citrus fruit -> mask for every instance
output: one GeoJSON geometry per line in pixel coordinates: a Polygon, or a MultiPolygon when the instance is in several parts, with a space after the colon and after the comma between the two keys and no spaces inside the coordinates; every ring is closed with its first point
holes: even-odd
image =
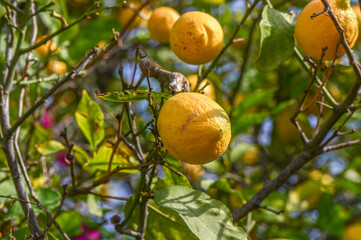
{"type": "Polygon", "coordinates": [[[361,23],[360,25],[361,21],[361,13],[360,8],[358,4],[354,5],[352,5],[352,7],[357,17],[359,24],[359,35],[358,39],[360,39],[361,35],[361,23]]]}
{"type": "Polygon", "coordinates": [[[342,240],[358,240],[360,239],[361,231],[361,225],[360,223],[356,223],[351,225],[350,225],[346,227],[344,231],[342,236],[342,240]]]}
{"type": "MultiPolygon", "coordinates": [[[[215,91],[214,87],[210,84],[202,90],[206,96],[207,96],[214,100],[216,99],[215,91]]],[[[193,74],[186,77],[190,84],[191,84],[190,89],[190,91],[194,91],[198,81],[198,77],[197,74],[193,74]]],[[[198,88],[198,89],[202,89],[209,80],[208,79],[204,79],[200,84],[198,88]]]]}
{"type": "Polygon", "coordinates": [[[185,163],[183,164],[185,171],[186,169],[187,174],[191,180],[195,182],[199,180],[200,177],[204,171],[203,167],[199,165],[193,165],[185,163]]]}
{"type": "MultiPolygon", "coordinates": [[[[141,4],[140,2],[130,2],[131,6],[126,7],[122,8],[119,9],[117,16],[118,21],[121,23],[122,27],[125,27],[128,23],[133,17],[133,16],[137,14],[135,10],[140,8],[141,4]]],[[[139,15],[147,17],[147,15],[150,13],[147,11],[148,10],[143,8],[141,12],[135,18],[132,22],[128,28],[128,29],[132,29],[137,27],[146,23],[146,21],[139,16],[139,15]]]]}
{"type": "Polygon", "coordinates": [[[258,164],[260,159],[259,153],[259,149],[257,147],[253,146],[254,147],[250,147],[243,156],[242,159],[242,161],[246,164],[251,165],[253,166],[258,164]]]}
{"type": "Polygon", "coordinates": [[[212,60],[219,54],[222,49],[224,40],[224,36],[222,27],[216,19],[210,15],[206,13],[198,11],[192,11],[184,14],[175,22],[170,32],[170,46],[174,53],[183,61],[189,64],[197,65],[206,63],[212,60]]]}
{"type": "Polygon", "coordinates": [[[54,73],[58,75],[59,75],[63,74],[67,72],[67,66],[65,62],[54,60],[50,60],[46,67],[46,70],[48,74],[52,74],[54,73]]]}
{"type": "MultiPolygon", "coordinates": [[[[324,6],[321,0],[313,0],[305,6],[305,7],[298,16],[295,27],[295,38],[301,49],[308,55],[319,60],[321,57],[322,49],[327,47],[323,60],[333,60],[336,55],[336,51],[339,39],[339,35],[330,17],[325,14],[320,14],[312,19],[311,16],[315,13],[319,13],[324,10],[324,6]]],[[[350,47],[353,47],[358,37],[358,23],[356,15],[351,6],[349,0],[330,0],[329,3],[342,28],[343,28],[346,39],[350,47]]],[[[344,55],[345,51],[340,44],[337,51],[337,56],[340,57],[344,55]]]]}
{"type": "MultiPolygon", "coordinates": [[[[40,57],[46,56],[47,55],[52,52],[56,52],[55,53],[59,52],[59,47],[58,49],[56,43],[51,40],[49,40],[44,44],[40,46],[35,50],[40,57]]],[[[40,42],[43,39],[48,36],[40,36],[36,41],[36,43],[40,42]]]]}
{"type": "Polygon", "coordinates": [[[179,14],[175,9],[168,7],[159,7],[154,10],[152,14],[147,23],[148,30],[149,32],[151,37],[155,40],[161,43],[168,43],[169,41],[169,37],[170,31],[172,27],[180,15],[179,14]]]}
{"type": "Polygon", "coordinates": [[[204,164],[215,160],[225,152],[231,139],[231,125],[228,117],[223,108],[210,98],[200,93],[180,93],[167,100],[161,109],[157,123],[159,134],[168,152],[180,161],[191,164],[204,164]]]}

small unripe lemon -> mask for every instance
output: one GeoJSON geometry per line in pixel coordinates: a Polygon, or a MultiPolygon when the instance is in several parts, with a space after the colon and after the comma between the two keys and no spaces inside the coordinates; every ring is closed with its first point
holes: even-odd
{"type": "Polygon", "coordinates": [[[222,50],[224,39],[223,29],[217,20],[209,14],[198,11],[192,11],[184,14],[176,21],[171,30],[170,35],[170,45],[173,52],[183,61],[189,64],[197,65],[206,63],[214,59],[222,50]]]}
{"type": "Polygon", "coordinates": [[[361,235],[361,225],[360,223],[356,223],[351,225],[350,225],[345,228],[342,238],[342,240],[359,240],[361,235]]]}
{"type": "Polygon", "coordinates": [[[178,12],[172,8],[168,7],[159,7],[154,10],[152,14],[147,23],[148,30],[149,32],[151,37],[155,40],[161,43],[168,43],[169,41],[170,30],[176,21],[179,17],[180,16],[178,12]]]}
{"type": "MultiPolygon", "coordinates": [[[[216,99],[215,90],[211,83],[208,86],[203,89],[204,94],[214,100],[216,99]]],[[[193,74],[186,77],[190,84],[191,84],[190,89],[190,91],[194,91],[198,81],[198,77],[197,74],[193,74]]],[[[202,89],[209,80],[208,79],[204,79],[200,84],[198,88],[198,89],[202,89]]]]}
{"type": "Polygon", "coordinates": [[[54,73],[58,75],[59,75],[63,74],[67,72],[67,66],[65,62],[54,60],[50,60],[48,64],[47,65],[46,70],[48,74],[52,74],[54,73]]]}
{"type": "MultiPolygon", "coordinates": [[[[332,60],[335,58],[337,49],[337,56],[340,57],[344,55],[345,51],[341,45],[337,48],[338,42],[340,37],[330,17],[325,14],[320,14],[312,19],[311,16],[315,13],[319,13],[324,10],[324,6],[321,0],[313,0],[305,6],[305,7],[298,16],[295,26],[295,37],[297,43],[306,54],[314,58],[321,59],[322,49],[327,47],[323,60],[332,60]]],[[[357,18],[355,13],[351,7],[349,0],[329,0],[330,5],[341,26],[344,30],[345,37],[350,47],[353,47],[357,39],[359,28],[357,18]]]]}
{"type": "MultiPolygon", "coordinates": [[[[58,53],[60,49],[58,48],[57,47],[56,43],[51,40],[49,40],[44,44],[35,49],[35,50],[40,57],[46,56],[47,55],[51,52],[58,53]]],[[[40,41],[46,37],[47,36],[40,36],[36,41],[36,43],[40,42],[40,41]]]]}
{"type": "Polygon", "coordinates": [[[223,108],[210,98],[200,93],[180,93],[167,100],[161,109],[158,119],[157,126],[161,139],[169,153],[181,161],[190,164],[204,164],[215,160],[225,152],[231,139],[231,126],[229,118],[223,108]]]}

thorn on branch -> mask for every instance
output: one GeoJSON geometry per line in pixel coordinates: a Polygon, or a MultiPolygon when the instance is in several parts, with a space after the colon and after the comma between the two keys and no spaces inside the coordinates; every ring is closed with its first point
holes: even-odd
{"type": "Polygon", "coordinates": [[[272,209],[265,205],[260,205],[257,207],[265,210],[266,210],[275,214],[278,215],[284,212],[285,211],[284,209],[280,211],[275,211],[277,210],[272,209]]]}
{"type": "Polygon", "coordinates": [[[315,14],[317,13],[313,13],[313,15],[311,15],[311,19],[313,19],[322,14],[327,13],[329,12],[329,8],[327,7],[325,7],[324,10],[319,13],[315,14]]]}
{"type": "Polygon", "coordinates": [[[68,25],[68,24],[64,17],[57,13],[53,10],[52,10],[50,14],[50,16],[60,20],[62,23],[62,27],[67,27],[68,25]]]}

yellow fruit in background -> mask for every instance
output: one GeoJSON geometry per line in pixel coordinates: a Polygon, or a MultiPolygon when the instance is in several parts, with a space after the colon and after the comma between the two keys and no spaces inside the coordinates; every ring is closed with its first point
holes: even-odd
{"type": "Polygon", "coordinates": [[[67,66],[65,62],[54,60],[50,60],[47,66],[46,65],[46,70],[49,75],[54,73],[58,75],[65,74],[67,71],[67,66]]]}
{"type": "MultiPolygon", "coordinates": [[[[52,52],[54,53],[58,53],[60,49],[58,48],[57,47],[56,43],[51,40],[49,40],[44,44],[35,49],[35,50],[40,57],[46,56],[52,52]]],[[[43,39],[48,36],[40,36],[36,41],[36,43],[40,42],[43,39]]]]}
{"type": "MultiPolygon", "coordinates": [[[[215,89],[214,88],[211,83],[201,91],[205,92],[203,94],[209,97],[214,100],[216,99],[215,89]]],[[[193,74],[186,77],[188,81],[189,81],[191,85],[190,87],[190,91],[194,91],[198,81],[198,76],[197,74],[193,74]]],[[[203,88],[208,81],[209,81],[208,79],[204,79],[200,84],[198,88],[198,90],[203,88]]]]}
{"type": "Polygon", "coordinates": [[[170,33],[170,45],[173,52],[183,61],[189,64],[197,65],[206,63],[214,59],[219,54],[222,49],[224,40],[224,36],[222,27],[216,19],[210,15],[206,13],[198,11],[192,11],[184,14],[179,18],[173,26],[170,33]]]}
{"type": "Polygon", "coordinates": [[[361,225],[360,223],[357,223],[350,225],[346,227],[344,231],[342,236],[342,240],[360,240],[361,238],[361,225]]]}
{"type": "Polygon", "coordinates": [[[242,159],[243,162],[249,165],[257,165],[259,162],[260,158],[259,154],[259,150],[258,148],[253,146],[254,147],[250,147],[243,156],[242,159]]]}
{"type": "Polygon", "coordinates": [[[147,23],[148,30],[150,34],[151,37],[155,40],[161,43],[168,43],[169,41],[170,30],[180,15],[179,14],[175,9],[168,7],[159,7],[154,10],[152,14],[147,23]]]}
{"type": "MultiPolygon", "coordinates": [[[[326,14],[322,14],[312,19],[311,16],[315,13],[319,13],[324,10],[324,6],[321,0],[313,0],[305,6],[305,7],[298,16],[295,27],[295,37],[298,44],[304,52],[314,58],[319,59],[321,58],[322,49],[326,47],[328,48],[323,59],[324,60],[332,60],[335,58],[337,45],[339,39],[339,35],[330,17],[326,14]]],[[[359,28],[357,18],[355,13],[351,7],[349,0],[329,0],[330,5],[341,26],[345,30],[344,32],[346,39],[350,47],[353,47],[357,39],[359,28]]],[[[340,45],[337,52],[339,58],[344,55],[345,51],[341,45],[340,45]]]]}
{"type": "Polygon", "coordinates": [[[161,109],[157,123],[159,134],[168,152],[180,161],[191,164],[204,164],[215,160],[225,152],[231,139],[231,126],[229,118],[223,108],[210,98],[200,93],[180,93],[167,100],[161,109]]]}
{"type": "MultiPolygon", "coordinates": [[[[121,23],[122,27],[122,28],[126,26],[131,19],[132,19],[134,15],[137,15],[135,9],[139,9],[141,5],[141,3],[139,2],[130,2],[129,5],[131,5],[130,7],[120,8],[118,12],[117,17],[118,21],[121,23]]],[[[140,15],[146,17],[150,14],[149,13],[146,8],[145,10],[144,7],[141,12],[135,18],[132,22],[128,28],[128,29],[132,29],[137,27],[141,25],[145,25],[146,23],[146,21],[139,16],[140,15]]]]}
{"type": "Polygon", "coordinates": [[[295,125],[291,122],[291,118],[295,113],[297,109],[297,106],[292,106],[288,108],[287,108],[281,112],[281,114],[275,119],[275,123],[274,125],[276,133],[279,139],[284,142],[294,142],[300,139],[299,133],[295,125]]]}
{"type": "Polygon", "coordinates": [[[193,165],[185,163],[183,163],[184,169],[185,169],[187,174],[192,181],[198,181],[201,175],[203,174],[204,170],[202,166],[198,165],[193,165]]]}

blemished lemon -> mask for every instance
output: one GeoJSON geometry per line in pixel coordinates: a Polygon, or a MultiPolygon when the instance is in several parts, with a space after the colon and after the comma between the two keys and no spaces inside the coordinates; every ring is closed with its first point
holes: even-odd
{"type": "Polygon", "coordinates": [[[231,139],[231,126],[229,118],[223,108],[210,98],[201,93],[180,93],[167,100],[161,109],[158,119],[157,126],[161,139],[169,153],[181,161],[186,163],[198,165],[207,163],[217,159],[225,152],[231,139]]]}
{"type": "MultiPolygon", "coordinates": [[[[321,59],[322,49],[327,47],[323,60],[333,60],[336,55],[336,51],[339,39],[339,35],[330,17],[325,14],[321,14],[312,19],[311,16],[315,13],[319,13],[324,10],[324,6],[321,0],[313,0],[305,6],[305,7],[298,16],[295,27],[295,35],[296,41],[305,54],[309,55],[314,58],[321,59]]],[[[353,47],[357,39],[359,28],[356,15],[350,4],[350,0],[328,0],[330,5],[341,26],[344,30],[345,37],[350,47],[353,47]]],[[[340,44],[337,51],[337,57],[342,57],[346,52],[340,44]]]]}
{"type": "Polygon", "coordinates": [[[65,62],[54,60],[50,60],[46,67],[46,70],[48,74],[52,74],[54,73],[58,75],[65,74],[67,71],[67,66],[65,62]]]}
{"type": "MultiPolygon", "coordinates": [[[[214,86],[213,88],[212,84],[210,84],[202,90],[204,95],[205,95],[209,97],[214,100],[216,99],[216,96],[214,86]]],[[[198,75],[196,74],[192,74],[186,77],[190,84],[191,84],[190,89],[190,91],[194,91],[198,81],[198,75]]],[[[198,88],[198,89],[202,89],[208,81],[208,79],[204,79],[200,84],[198,88]]]]}
{"type": "Polygon", "coordinates": [[[169,41],[170,30],[180,15],[179,14],[175,9],[168,7],[163,6],[165,7],[160,7],[155,9],[147,22],[148,31],[149,31],[151,38],[161,43],[168,43],[169,41]]]}
{"type": "MultiPolygon", "coordinates": [[[[50,40],[44,44],[35,49],[35,50],[40,57],[43,57],[47,55],[52,52],[54,53],[58,53],[60,49],[59,49],[54,41],[50,40]]],[[[36,43],[40,42],[43,39],[48,36],[40,36],[36,41],[36,43]]]]}
{"type": "Polygon", "coordinates": [[[176,21],[171,30],[170,35],[170,45],[173,52],[183,61],[189,64],[197,65],[206,63],[214,59],[222,50],[224,39],[223,29],[217,20],[212,16],[206,13],[198,11],[191,11],[184,14],[176,21]]]}
{"type": "Polygon", "coordinates": [[[361,225],[360,223],[357,223],[350,225],[346,227],[344,231],[342,236],[342,240],[359,240],[361,235],[361,225]]]}

